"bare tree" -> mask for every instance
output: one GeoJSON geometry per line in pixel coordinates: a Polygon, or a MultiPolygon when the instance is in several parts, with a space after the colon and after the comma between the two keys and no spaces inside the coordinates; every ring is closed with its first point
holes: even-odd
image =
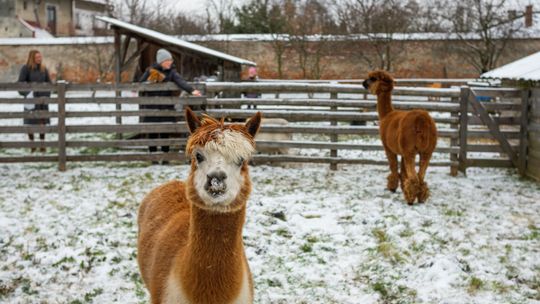
{"type": "Polygon", "coordinates": [[[511,10],[509,10],[510,4],[508,0],[467,0],[463,1],[448,1],[445,6],[447,9],[443,14],[450,25],[450,30],[453,36],[460,41],[454,45],[453,50],[457,52],[461,57],[473,66],[481,73],[483,73],[495,68],[500,57],[507,48],[509,43],[520,31],[523,25],[524,13],[511,10]]]}
{"type": "Polygon", "coordinates": [[[323,72],[322,58],[329,52],[328,37],[329,34],[333,34],[337,26],[333,20],[324,3],[319,0],[308,0],[296,7],[291,1],[286,1],[285,13],[287,17],[287,28],[291,44],[297,54],[298,64],[302,72],[302,78],[309,78],[320,79],[323,72]]]}
{"type": "Polygon", "coordinates": [[[396,0],[349,0],[341,4],[338,9],[338,14],[342,25],[346,27],[347,31],[350,35],[352,44],[360,49],[368,49],[368,51],[358,52],[358,55],[372,68],[391,70],[395,62],[403,51],[404,47],[403,42],[407,37],[412,28],[413,16],[416,12],[410,10],[418,6],[414,0],[407,2],[396,0]]]}
{"type": "Polygon", "coordinates": [[[207,0],[207,20],[208,28],[214,28],[212,24],[216,24],[217,30],[220,33],[230,33],[234,27],[234,7],[231,0],[207,0]],[[215,18],[217,22],[211,21],[215,18]]]}

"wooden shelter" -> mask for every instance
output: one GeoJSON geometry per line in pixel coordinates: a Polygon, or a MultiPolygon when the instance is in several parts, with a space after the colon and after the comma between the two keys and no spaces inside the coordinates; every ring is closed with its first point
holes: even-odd
{"type": "Polygon", "coordinates": [[[120,78],[121,72],[125,71],[137,59],[139,63],[134,74],[134,80],[138,80],[138,77],[151,65],[155,62],[155,56],[158,49],[164,48],[170,51],[173,55],[176,67],[179,72],[186,80],[191,81],[198,77],[216,75],[218,80],[231,82],[240,81],[240,77],[242,65],[256,66],[256,63],[211,49],[180,39],[176,37],[138,26],[109,17],[97,17],[97,19],[110,24],[114,34],[115,40],[114,40],[116,59],[116,81],[120,83],[120,78]],[[136,41],[136,49],[128,58],[128,49],[132,41],[136,41]]]}

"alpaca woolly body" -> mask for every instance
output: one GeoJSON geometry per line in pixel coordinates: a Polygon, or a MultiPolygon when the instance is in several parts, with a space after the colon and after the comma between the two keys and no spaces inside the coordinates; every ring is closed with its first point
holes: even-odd
{"type": "Polygon", "coordinates": [[[389,163],[391,173],[387,178],[387,188],[392,191],[396,190],[400,182],[406,201],[411,205],[416,199],[420,202],[425,202],[429,195],[429,190],[424,180],[429,161],[437,143],[437,129],[434,121],[426,111],[422,110],[400,111],[394,110],[391,100],[391,95],[394,84],[393,78],[387,73],[383,71],[375,71],[368,74],[368,78],[363,83],[364,87],[368,89],[377,96],[377,110],[380,122],[379,127],[381,140],[389,163]],[[417,174],[415,167],[416,154],[420,155],[420,167],[417,174]],[[398,171],[397,155],[401,155],[401,172],[398,171]]]}
{"type": "Polygon", "coordinates": [[[186,112],[186,119],[193,135],[188,139],[186,153],[191,156],[191,170],[186,182],[172,181],[154,189],[144,199],[139,210],[138,222],[139,226],[138,260],[143,280],[150,293],[152,303],[176,303],[197,304],[232,303],[236,304],[253,303],[253,287],[252,278],[245,254],[242,237],[242,229],[245,221],[247,200],[251,191],[251,182],[249,176],[247,161],[254,150],[254,137],[260,125],[260,112],[244,125],[227,125],[210,117],[204,117],[201,122],[189,108],[186,112]]]}

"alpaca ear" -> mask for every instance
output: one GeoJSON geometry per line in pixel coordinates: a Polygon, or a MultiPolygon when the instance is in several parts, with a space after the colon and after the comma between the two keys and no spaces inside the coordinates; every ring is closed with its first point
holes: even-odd
{"type": "Polygon", "coordinates": [[[193,134],[197,128],[198,128],[201,126],[201,122],[197,117],[195,113],[188,107],[187,107],[185,111],[185,117],[191,134],[192,133],[193,134]]]}
{"type": "Polygon", "coordinates": [[[246,122],[245,127],[246,127],[249,134],[254,138],[258,131],[260,126],[262,117],[261,112],[258,112],[246,122]]]}

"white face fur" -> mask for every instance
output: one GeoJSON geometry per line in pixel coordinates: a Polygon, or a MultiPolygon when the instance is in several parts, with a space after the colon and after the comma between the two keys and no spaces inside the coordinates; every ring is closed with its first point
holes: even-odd
{"type": "Polygon", "coordinates": [[[219,133],[216,140],[208,143],[203,147],[194,148],[193,155],[196,162],[196,170],[194,173],[194,186],[199,196],[202,200],[209,208],[217,210],[226,211],[228,206],[232,203],[237,196],[244,182],[244,178],[241,172],[242,165],[245,160],[249,159],[254,150],[251,144],[241,133],[228,130],[215,130],[219,133]]]}

